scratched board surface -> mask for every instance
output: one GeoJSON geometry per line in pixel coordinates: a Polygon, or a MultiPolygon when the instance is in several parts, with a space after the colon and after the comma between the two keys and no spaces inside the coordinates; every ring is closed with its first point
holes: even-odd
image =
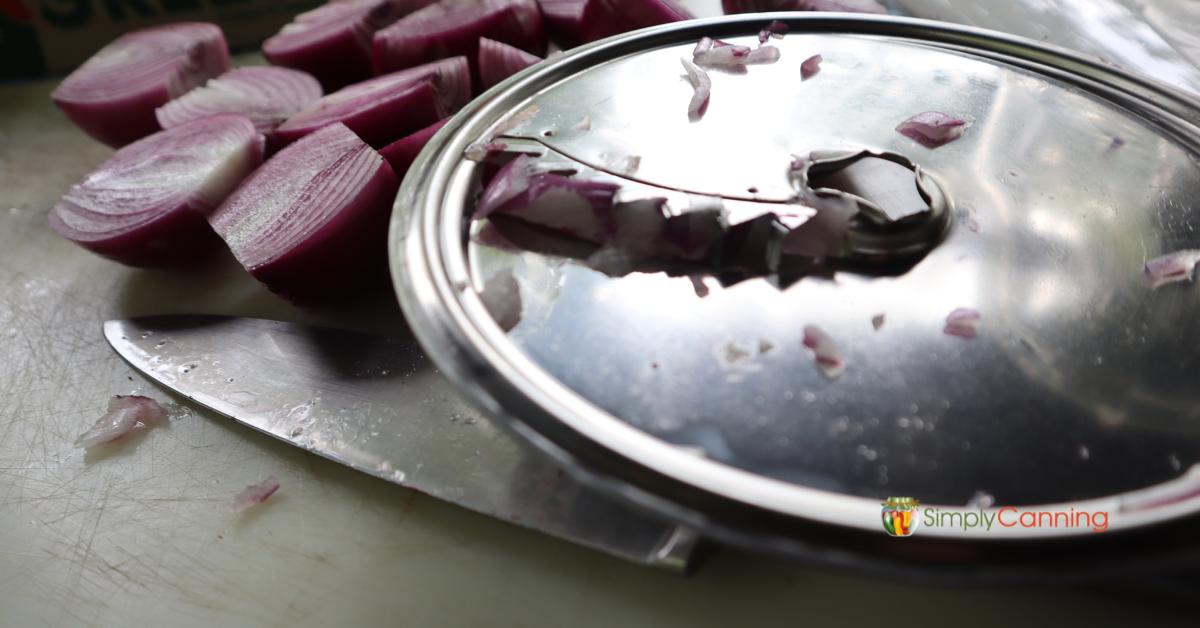
{"type": "Polygon", "coordinates": [[[107,318],[168,312],[205,312],[331,323],[381,330],[401,330],[404,322],[386,297],[333,310],[299,311],[276,299],[247,277],[228,256],[216,256],[187,271],[133,271],[89,254],[55,237],[45,225],[45,214],[63,190],[111,153],[73,128],[48,102],[52,82],[0,87],[0,626],[228,625],[586,626],[741,626],[749,616],[760,626],[876,624],[883,608],[927,609],[922,624],[957,623],[968,613],[973,625],[1011,625],[1062,618],[1091,623],[1193,621],[1164,608],[1139,606],[1134,599],[1063,592],[951,591],[821,572],[728,551],[719,553],[696,577],[684,579],[632,565],[464,511],[338,466],[185,404],[150,385],[106,347],[99,326],[107,318]],[[73,448],[72,441],[101,413],[111,394],[145,393],[169,405],[171,423],[95,457],[73,448]],[[227,507],[243,485],[278,476],[283,487],[265,506],[240,517],[227,507]]]}

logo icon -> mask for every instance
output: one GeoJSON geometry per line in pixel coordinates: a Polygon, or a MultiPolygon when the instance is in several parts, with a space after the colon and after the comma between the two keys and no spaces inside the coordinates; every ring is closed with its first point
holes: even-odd
{"type": "Polygon", "coordinates": [[[882,505],[882,521],[884,529],[891,537],[907,537],[912,535],[918,526],[920,520],[918,508],[920,503],[915,499],[910,497],[889,497],[882,505]]]}

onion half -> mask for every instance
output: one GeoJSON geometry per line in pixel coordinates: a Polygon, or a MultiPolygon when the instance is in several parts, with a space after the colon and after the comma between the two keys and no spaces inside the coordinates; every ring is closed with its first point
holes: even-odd
{"type": "Polygon", "coordinates": [[[509,45],[486,38],[479,38],[477,64],[482,91],[488,89],[526,68],[541,62],[541,58],[509,45]]]}
{"type": "Polygon", "coordinates": [[[340,122],[373,147],[381,147],[454,113],[470,100],[470,83],[467,60],[462,57],[454,57],[383,76],[343,88],[316,101],[277,127],[272,138],[280,145],[286,145],[332,123],[340,122]]]}
{"type": "Polygon", "coordinates": [[[206,224],[206,215],[218,206],[240,181],[262,162],[263,140],[248,118],[225,114],[198,120],[160,132],[122,148],[68,191],[49,213],[49,225],[62,236],[98,254],[132,266],[158,266],[189,261],[216,239],[206,224]]]}
{"type": "Polygon", "coordinates": [[[327,90],[333,90],[372,77],[371,52],[372,39],[377,31],[390,25],[402,17],[431,4],[435,0],[334,0],[312,10],[299,14],[277,34],[263,42],[262,55],[272,64],[303,70],[317,78],[327,90]]]}
{"type": "Polygon", "coordinates": [[[474,62],[478,53],[479,39],[483,37],[502,42],[534,54],[544,54],[546,45],[541,14],[535,0],[444,0],[415,12],[376,34],[374,38],[372,57],[376,73],[392,72],[453,55],[463,55],[474,62]]]}
{"type": "Polygon", "coordinates": [[[273,67],[246,67],[232,70],[187,93],[159,108],[155,114],[162,128],[167,129],[198,119],[224,113],[240,114],[250,119],[260,133],[268,134],[283,121],[322,96],[321,86],[312,76],[297,70],[273,67]]]}
{"type": "Polygon", "coordinates": [[[92,137],[113,147],[119,147],[160,130],[155,114],[155,109],[228,70],[230,61],[227,44],[219,26],[206,23],[177,23],[164,26],[139,30],[123,35],[103,48],[67,77],[52,94],[52,100],[75,124],[92,137]]]}
{"type": "Polygon", "coordinates": [[[254,276],[273,291],[295,302],[312,302],[341,295],[375,273],[382,277],[385,268],[387,219],[399,184],[392,170],[382,157],[341,123],[330,124],[281,150],[243,183],[209,219],[215,231],[226,241],[236,258],[254,276]]]}

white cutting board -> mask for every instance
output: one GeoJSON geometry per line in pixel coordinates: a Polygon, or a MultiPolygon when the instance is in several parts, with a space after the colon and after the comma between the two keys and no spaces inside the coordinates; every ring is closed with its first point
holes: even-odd
{"type": "Polygon", "coordinates": [[[924,624],[1007,625],[1065,620],[1104,623],[1123,621],[1163,625],[1172,618],[1166,610],[1141,609],[1114,597],[1020,592],[953,592],[815,571],[731,552],[719,554],[691,580],[638,567],[461,510],[338,466],[204,412],[175,407],[173,421],[102,456],[86,456],[71,443],[102,411],[110,395],[138,392],[173,403],[122,362],[103,341],[99,327],[106,318],[168,312],[203,312],[344,323],[383,329],[398,325],[395,308],[385,299],[364,317],[362,304],[337,311],[301,312],[266,293],[227,256],[209,260],[192,270],[138,272],[95,257],[55,237],[45,225],[45,214],[60,193],[111,152],[77,132],[49,103],[50,82],[0,88],[0,626],[327,626],[331,625],[414,626],[802,626],[875,624],[905,610],[924,624]],[[226,508],[240,488],[273,473],[283,486],[266,505],[241,517],[226,508]]]}

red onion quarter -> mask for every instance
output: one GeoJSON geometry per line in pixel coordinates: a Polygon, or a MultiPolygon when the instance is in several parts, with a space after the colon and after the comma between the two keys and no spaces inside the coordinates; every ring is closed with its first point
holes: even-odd
{"type": "Polygon", "coordinates": [[[94,138],[111,146],[120,147],[159,130],[155,109],[226,71],[230,63],[227,45],[221,30],[215,25],[206,23],[178,23],[131,32],[122,36],[103,48],[66,78],[52,94],[52,99],[76,125],[94,138]]]}
{"type": "Polygon", "coordinates": [[[158,266],[189,261],[206,246],[216,241],[206,223],[206,216],[262,161],[263,139],[248,118],[226,114],[196,120],[149,136],[119,150],[109,159],[74,185],[49,213],[49,225],[62,236],[105,257],[134,266],[158,266]]]}

